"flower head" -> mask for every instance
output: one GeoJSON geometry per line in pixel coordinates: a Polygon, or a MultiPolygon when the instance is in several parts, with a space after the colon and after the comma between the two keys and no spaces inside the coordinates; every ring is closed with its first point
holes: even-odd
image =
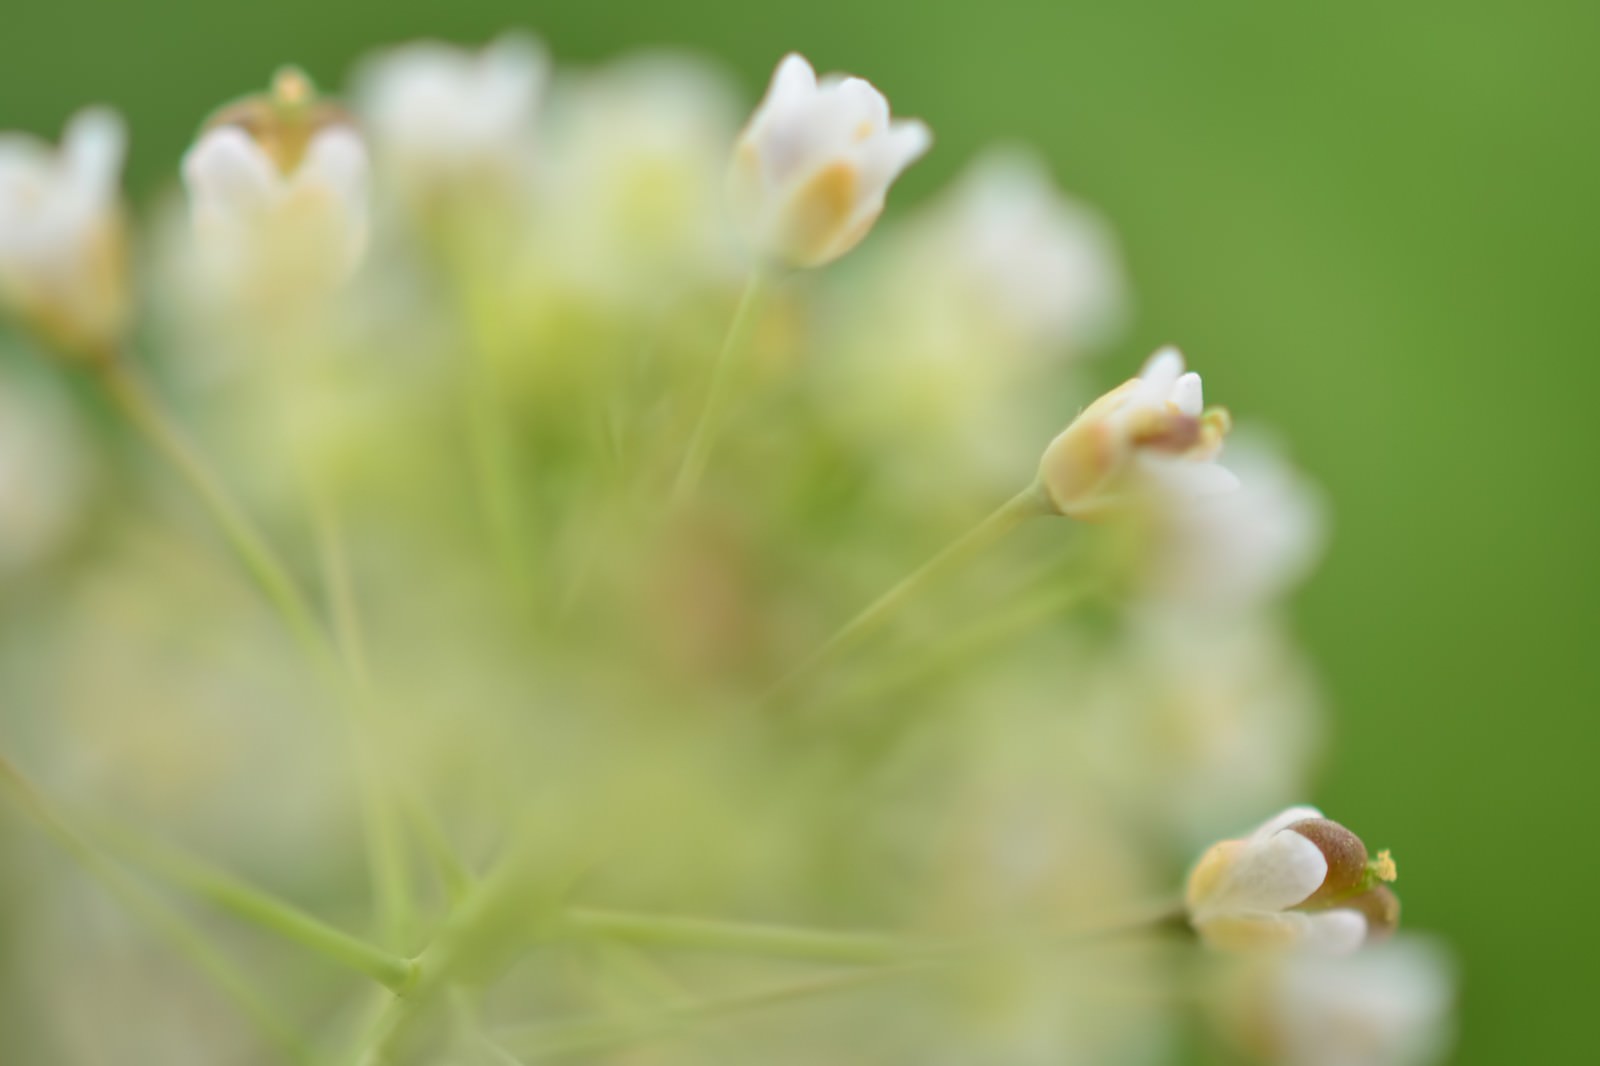
{"type": "Polygon", "coordinates": [[[888,187],[901,172],[927,150],[932,138],[925,124],[915,120],[891,120],[888,102],[876,88],[859,77],[828,76],[819,82],[811,65],[801,56],[791,53],[780,62],[766,95],[737,142],[733,166],[732,187],[735,210],[752,243],[764,254],[794,267],[820,266],[844,255],[863,238],[881,212],[888,187]]]}
{"type": "Polygon", "coordinates": [[[1290,1066],[1424,1066],[1442,1060],[1451,1042],[1448,1021],[1455,979],[1449,955],[1430,940],[1413,937],[1397,939],[1346,959],[1304,954],[1280,960],[1236,987],[1232,1013],[1240,1043],[1256,1049],[1264,1059],[1290,1066]]]}
{"type": "Polygon", "coordinates": [[[23,134],[0,134],[0,308],[10,310],[52,343],[71,353],[106,356],[127,323],[128,306],[119,187],[126,137],[120,118],[108,110],[92,109],[79,113],[68,123],[58,150],[23,134]]]}
{"type": "Polygon", "coordinates": [[[304,74],[291,68],[278,72],[270,94],[250,98],[220,110],[183,160],[183,176],[190,198],[195,231],[211,263],[249,285],[289,279],[329,284],[344,280],[356,267],[366,247],[368,164],[364,144],[344,110],[319,98],[304,74]]]}
{"type": "Polygon", "coordinates": [[[1040,464],[1039,481],[1055,511],[1068,517],[1092,520],[1114,510],[1145,483],[1157,482],[1177,492],[1196,496],[1231,490],[1239,483],[1229,471],[1214,462],[1232,422],[1224,408],[1204,408],[1200,376],[1185,370],[1183,357],[1176,348],[1163,348],[1149,359],[1139,375],[1096,400],[1047,446],[1040,464]]]}
{"type": "Polygon", "coordinates": [[[477,52],[438,42],[417,42],[386,51],[362,69],[357,81],[356,99],[375,152],[383,163],[382,171],[421,206],[466,189],[501,188],[520,179],[530,159],[532,131],[548,77],[548,60],[540,43],[526,36],[508,33],[477,52]]]}
{"type": "Polygon", "coordinates": [[[1185,900],[1192,926],[1209,945],[1230,951],[1303,946],[1335,954],[1350,952],[1366,941],[1387,935],[1398,924],[1399,902],[1387,885],[1397,874],[1387,851],[1370,860],[1364,843],[1356,835],[1311,807],[1290,807],[1244,838],[1216,843],[1202,857],[1190,874],[1185,900]]]}

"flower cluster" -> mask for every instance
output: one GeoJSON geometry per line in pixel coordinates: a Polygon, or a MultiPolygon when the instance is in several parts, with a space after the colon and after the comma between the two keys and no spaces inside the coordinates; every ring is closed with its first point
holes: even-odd
{"type": "Polygon", "coordinates": [[[1323,542],[1321,500],[1267,435],[1234,428],[1173,347],[1097,398],[1094,359],[1114,352],[1131,305],[1115,232],[1024,149],[985,149],[943,193],[909,204],[892,187],[934,142],[870,83],[784,57],[754,110],[711,63],[659,52],[569,71],[525,34],[472,50],[430,41],[388,49],[359,64],[345,94],[325,93],[298,67],[211,113],[172,176],[185,209],[132,226],[118,190],[125,132],[112,112],[84,111],[54,147],[17,135],[0,145],[0,387],[0,795],[37,820],[82,869],[41,867],[7,901],[28,916],[0,946],[0,984],[16,970],[44,1008],[0,1039],[5,1061],[103,1062],[76,1011],[91,973],[122,1061],[317,1061],[354,1042],[363,1064],[518,1061],[583,1051],[604,1062],[649,1061],[1134,1062],[1171,1057],[1196,977],[1239,1046],[1271,1062],[1423,1064],[1442,1050],[1448,967],[1396,930],[1395,863],[1313,808],[1294,805],[1242,839],[1213,840],[1305,795],[1323,720],[1312,680],[1279,613],[1323,542]],[[78,921],[81,881],[119,905],[102,925],[78,921]],[[1180,940],[1170,875],[1206,846],[1187,883],[1180,940]],[[278,939],[235,939],[199,903],[278,939]],[[723,1025],[778,1000],[798,1009],[723,1025]]]}

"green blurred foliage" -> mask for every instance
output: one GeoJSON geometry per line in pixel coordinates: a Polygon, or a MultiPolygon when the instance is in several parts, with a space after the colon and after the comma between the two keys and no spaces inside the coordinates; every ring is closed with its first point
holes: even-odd
{"type": "Polygon", "coordinates": [[[783,50],[802,49],[822,68],[863,72],[936,130],[937,148],[895,194],[903,202],[933,189],[984,143],[1017,138],[1040,146],[1070,188],[1108,212],[1125,238],[1140,308],[1134,332],[1106,369],[1120,375],[1157,342],[1178,341],[1236,412],[1276,424],[1334,500],[1336,531],[1331,557],[1304,599],[1301,623],[1331,687],[1335,739],[1317,801],[1400,856],[1409,923],[1447,933],[1465,958],[1462,1063],[1567,1061],[1584,1044],[1598,937],[1584,913],[1547,904],[1551,892],[1576,902],[1593,867],[1586,855],[1598,691],[1587,650],[1596,626],[1598,508],[1593,495],[1600,371],[1591,316],[1600,228],[1593,108],[1600,95],[1600,6],[1587,3],[1135,3],[931,3],[824,0],[786,7],[720,0],[548,4],[486,0],[239,4],[9,0],[0,21],[0,126],[53,133],[79,103],[104,100],[124,109],[135,131],[131,180],[142,193],[164,186],[195,126],[216,103],[258,86],[275,65],[292,59],[335,86],[353,57],[375,44],[423,35],[476,42],[513,23],[535,28],[569,64],[648,44],[686,45],[725,60],[754,94],[783,50]]]}

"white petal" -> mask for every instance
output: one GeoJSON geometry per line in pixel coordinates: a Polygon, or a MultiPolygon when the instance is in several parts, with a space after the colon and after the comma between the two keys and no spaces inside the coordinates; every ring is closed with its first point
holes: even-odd
{"type": "Polygon", "coordinates": [[[882,132],[889,124],[889,105],[882,93],[864,79],[857,77],[846,77],[840,81],[834,89],[838,96],[842,108],[849,138],[862,141],[868,135],[882,132]]]}
{"type": "Polygon", "coordinates": [[[1327,874],[1327,860],[1314,843],[1297,833],[1280,831],[1263,840],[1252,837],[1238,851],[1200,907],[1200,918],[1249,911],[1273,912],[1285,910],[1302,902],[1318,889],[1327,874]]]}
{"type": "Polygon", "coordinates": [[[182,165],[183,178],[192,198],[222,212],[253,212],[269,206],[282,192],[283,182],[272,162],[243,130],[228,125],[206,133],[186,155],[182,165]]]}
{"type": "Polygon", "coordinates": [[[761,106],[764,109],[775,104],[785,104],[806,99],[815,94],[817,87],[816,74],[811,64],[802,56],[797,53],[790,53],[783,58],[776,69],[765,98],[761,106]]]}
{"type": "Polygon", "coordinates": [[[1185,365],[1181,352],[1175,347],[1168,346],[1157,351],[1149,358],[1141,370],[1139,377],[1146,383],[1150,391],[1164,399],[1170,392],[1184,371],[1185,365]]]}
{"type": "Polygon", "coordinates": [[[1201,378],[1197,373],[1191,371],[1182,375],[1173,386],[1170,399],[1178,408],[1181,413],[1190,417],[1199,417],[1203,411],[1203,394],[1201,378]]]}
{"type": "Polygon", "coordinates": [[[1252,832],[1251,839],[1264,840],[1295,823],[1301,821],[1325,818],[1320,810],[1310,805],[1301,805],[1288,808],[1264,823],[1252,832]]]}
{"type": "Polygon", "coordinates": [[[91,108],[80,112],[70,121],[63,135],[62,155],[75,180],[83,183],[87,188],[104,195],[114,189],[124,160],[126,148],[126,129],[119,115],[107,108],[91,108]]]}
{"type": "Polygon", "coordinates": [[[308,147],[305,157],[294,176],[295,185],[321,184],[331,190],[342,200],[352,205],[364,202],[368,173],[367,154],[361,138],[351,129],[340,127],[332,127],[319,132],[308,147]]]}
{"type": "MultiPolygon", "coordinates": [[[[1364,915],[1354,910],[1341,908],[1304,915],[1306,926],[1301,942],[1306,949],[1325,954],[1341,955],[1355,952],[1364,942],[1367,935],[1367,921],[1364,915]]],[[[1284,834],[1291,837],[1297,834],[1284,834]]]]}

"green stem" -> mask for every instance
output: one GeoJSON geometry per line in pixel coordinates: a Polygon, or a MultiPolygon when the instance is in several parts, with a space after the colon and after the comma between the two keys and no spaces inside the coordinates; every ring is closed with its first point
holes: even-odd
{"type": "Polygon", "coordinates": [[[686,502],[697,488],[713,450],[734,377],[735,368],[746,348],[757,317],[757,311],[768,286],[768,274],[761,267],[752,270],[740,298],[713,368],[705,399],[692,433],[672,488],[672,502],[676,505],[686,502]]]}
{"type": "Polygon", "coordinates": [[[416,965],[411,961],[394,955],[336,928],[210,864],[168,846],[118,833],[103,833],[102,838],[173,885],[249,923],[302,945],[332,962],[365,975],[394,991],[403,991],[415,981],[416,965]]]}
{"type": "Polygon", "coordinates": [[[877,934],[822,931],[790,926],[732,922],[692,917],[662,916],[595,908],[571,908],[564,914],[568,924],[581,932],[644,946],[692,948],[809,960],[861,963],[880,962],[902,956],[911,948],[894,938],[877,934]]]}
{"type": "Polygon", "coordinates": [[[986,653],[1031,632],[1091,598],[1098,591],[1092,585],[1055,590],[1035,598],[1020,607],[929,647],[919,647],[909,660],[891,665],[829,703],[833,710],[884,701],[899,690],[928,678],[954,673],[982,659],[986,653]]]}
{"type": "Polygon", "coordinates": [[[1036,483],[1005,502],[988,516],[866,607],[818,647],[810,656],[781,679],[767,694],[766,701],[770,702],[790,691],[809,674],[828,661],[872,634],[920,590],[979,555],[1029,519],[1051,513],[1040,486],[1036,483]]]}
{"type": "Polygon", "coordinates": [[[198,970],[207,975],[264,1037],[290,1060],[302,1066],[317,1066],[318,1057],[252,986],[249,978],[215,948],[188,922],[107,857],[74,829],[16,766],[0,754],[0,784],[13,795],[21,808],[57,843],[137,917],[161,935],[198,970]]]}
{"type": "Polygon", "coordinates": [[[347,719],[365,831],[364,837],[382,941],[391,945],[401,943],[411,930],[414,907],[406,870],[406,856],[394,802],[396,789],[386,780],[373,748],[376,699],[354,590],[337,509],[312,470],[301,470],[327,596],[347,685],[339,694],[348,707],[347,719]]]}
{"type": "Polygon", "coordinates": [[[454,276],[460,312],[465,321],[471,353],[463,369],[461,396],[472,475],[479,505],[491,543],[520,606],[526,606],[533,589],[533,572],[528,553],[533,547],[520,486],[523,473],[519,468],[511,422],[506,409],[500,371],[500,354],[494,342],[492,288],[472,276],[475,246],[469,233],[466,242],[450,242],[445,248],[454,276]]]}
{"type": "Polygon", "coordinates": [[[195,447],[129,367],[128,360],[118,358],[96,364],[107,392],[125,415],[200,498],[246,569],[304,649],[310,662],[346,714],[356,766],[366,845],[379,907],[388,925],[397,925],[404,892],[404,873],[396,834],[377,791],[377,773],[354,720],[368,698],[361,685],[359,671],[352,666],[273,549],[195,447]]]}
{"type": "Polygon", "coordinates": [[[114,359],[98,365],[107,392],[129,420],[184,479],[207,508],[251,577],[322,670],[331,670],[334,656],[328,633],[284,565],[248,516],[232,499],[200,453],[162,409],[158,401],[129,369],[125,359],[114,359]]]}
{"type": "Polygon", "coordinates": [[[713,1020],[739,1013],[842,992],[923,970],[926,964],[897,964],[871,967],[767,989],[663,1008],[648,1015],[619,1022],[608,1019],[581,1019],[525,1027],[502,1035],[501,1042],[523,1057],[532,1060],[559,1058],[623,1046],[672,1033],[697,1022],[713,1020]]]}
{"type": "Polygon", "coordinates": [[[1182,918],[1182,906],[1163,901],[1157,905],[1140,908],[1099,926],[1058,934],[976,939],[936,945],[895,958],[890,955],[858,968],[776,988],[663,1007],[647,1015],[624,1019],[586,1018],[520,1027],[503,1035],[502,1041],[525,1058],[536,1060],[563,1057],[617,1047],[675,1033],[696,1022],[717,1020],[733,1014],[836,993],[957,963],[997,950],[1028,949],[1043,943],[1052,947],[1070,944],[1086,945],[1134,933],[1155,931],[1182,918]]]}
{"type": "Polygon", "coordinates": [[[517,945],[518,937],[533,936],[543,921],[556,915],[571,883],[541,868],[530,840],[519,840],[489,875],[473,884],[464,898],[453,907],[438,934],[414,961],[418,974],[408,989],[391,997],[363,1038],[357,1061],[363,1066],[390,1066],[412,1027],[464,973],[478,974],[517,945]]]}

